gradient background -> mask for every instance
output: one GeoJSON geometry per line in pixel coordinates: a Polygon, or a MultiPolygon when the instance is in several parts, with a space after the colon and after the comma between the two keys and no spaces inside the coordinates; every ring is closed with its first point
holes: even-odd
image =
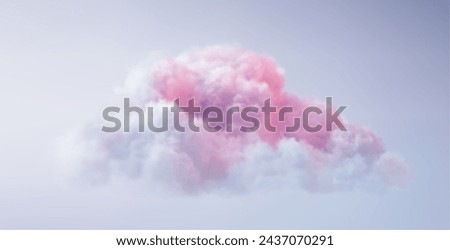
{"type": "Polygon", "coordinates": [[[0,229],[310,229],[449,229],[449,2],[439,0],[381,1],[188,1],[5,1],[0,2],[0,113],[0,229]],[[327,96],[334,96],[337,105],[350,105],[344,113],[349,121],[369,126],[383,138],[387,149],[400,152],[413,168],[413,178],[408,187],[372,193],[358,190],[321,194],[310,194],[300,189],[282,188],[268,192],[255,192],[234,196],[212,194],[192,195],[168,195],[158,191],[144,189],[136,182],[119,183],[97,187],[74,185],[63,180],[58,172],[66,166],[55,163],[55,142],[71,128],[99,117],[102,109],[116,99],[112,90],[121,85],[134,67],[149,56],[161,52],[175,55],[187,49],[216,44],[239,44],[246,48],[271,56],[286,71],[286,89],[302,97],[313,96],[322,100],[327,96]]]}

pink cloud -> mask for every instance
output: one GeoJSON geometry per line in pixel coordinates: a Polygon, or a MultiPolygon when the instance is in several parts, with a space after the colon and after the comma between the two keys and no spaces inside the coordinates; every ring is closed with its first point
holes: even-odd
{"type": "MultiPolygon", "coordinates": [[[[149,70],[150,80],[144,83],[147,90],[142,103],[134,103],[141,106],[170,103],[176,99],[180,99],[180,106],[186,106],[192,97],[202,107],[215,106],[225,110],[230,107],[261,106],[266,98],[271,98],[272,105],[277,107],[292,106],[295,112],[287,114],[285,121],[278,121],[276,115],[272,115],[271,122],[277,129],[275,133],[267,131],[263,126],[255,133],[246,133],[235,130],[232,134],[222,131],[214,133],[204,131],[179,133],[173,131],[161,136],[165,138],[158,142],[152,137],[142,141],[145,135],[133,133],[114,137],[128,142],[114,145],[103,134],[97,136],[98,144],[111,144],[104,169],[109,169],[112,162],[124,169],[133,165],[139,169],[155,168],[154,162],[148,160],[154,146],[139,149],[129,146],[136,142],[152,145],[156,144],[165,149],[155,158],[164,159],[163,163],[158,162],[183,190],[193,191],[228,185],[229,179],[241,167],[249,162],[248,152],[256,145],[267,144],[272,152],[279,152],[285,149],[279,145],[288,142],[292,147],[292,141],[303,150],[301,160],[289,155],[294,159],[282,164],[290,164],[290,171],[298,171],[300,177],[298,181],[303,188],[313,191],[329,191],[358,185],[362,182],[377,179],[384,185],[399,185],[405,183],[409,175],[409,168],[399,157],[395,157],[385,151],[382,141],[374,132],[364,127],[343,121],[349,131],[341,131],[335,128],[330,131],[322,130],[314,133],[301,130],[291,133],[285,132],[285,126],[304,109],[309,106],[326,107],[322,101],[301,99],[284,91],[285,80],[283,70],[269,57],[237,47],[216,46],[189,52],[179,57],[167,59],[157,63],[149,70]],[[131,159],[139,156],[141,160],[131,159]]],[[[310,119],[311,124],[326,124],[322,116],[314,116],[310,119]]],[[[241,119],[234,119],[235,128],[244,123],[241,119]]],[[[201,123],[203,118],[197,115],[196,122],[201,123]]],[[[282,166],[273,165],[274,172],[282,166]]],[[[263,117],[256,116],[261,122],[263,117]]],[[[286,175],[295,174],[288,171],[286,175]]]]}

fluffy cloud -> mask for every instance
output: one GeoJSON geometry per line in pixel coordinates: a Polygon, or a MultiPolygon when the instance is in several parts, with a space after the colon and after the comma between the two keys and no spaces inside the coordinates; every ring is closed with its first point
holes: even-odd
{"type": "MultiPolygon", "coordinates": [[[[283,129],[294,115],[309,106],[325,107],[325,103],[315,100],[303,100],[284,91],[284,71],[270,58],[241,48],[217,46],[192,51],[175,58],[164,59],[147,69],[139,72],[139,77],[131,77],[125,89],[133,104],[142,107],[154,107],[156,124],[161,120],[161,107],[170,107],[175,99],[180,99],[180,106],[186,106],[191,97],[202,107],[215,106],[225,110],[230,107],[261,106],[266,98],[271,98],[273,105],[279,108],[290,105],[295,111],[287,116],[286,122],[279,122],[276,116],[272,116],[271,122],[278,129],[274,133],[262,128],[253,133],[244,133],[237,130],[231,133],[221,131],[213,133],[204,131],[179,133],[172,128],[167,132],[161,133],[148,132],[140,133],[136,130],[137,122],[133,120],[131,132],[104,133],[96,126],[85,127],[67,136],[62,148],[64,161],[71,163],[76,174],[91,181],[102,183],[118,176],[141,179],[187,192],[208,192],[212,190],[220,190],[240,192],[244,190],[275,188],[290,183],[313,192],[326,192],[364,186],[397,186],[405,183],[409,175],[409,168],[399,156],[385,150],[381,140],[375,133],[365,127],[342,121],[349,131],[341,131],[335,127],[330,131],[323,130],[313,133],[302,130],[289,133],[283,129]]],[[[311,122],[324,124],[324,120],[318,116],[312,118],[311,122]]],[[[233,128],[242,125],[243,121],[235,119],[233,128]]],[[[202,116],[195,116],[196,124],[202,124],[202,116]]],[[[186,123],[188,118],[184,115],[182,122],[186,123]]]]}

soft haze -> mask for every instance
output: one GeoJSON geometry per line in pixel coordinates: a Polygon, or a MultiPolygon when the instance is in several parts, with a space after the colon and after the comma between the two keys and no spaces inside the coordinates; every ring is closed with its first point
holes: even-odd
{"type": "Polygon", "coordinates": [[[190,3],[170,1],[165,3],[141,1],[83,1],[70,3],[3,1],[0,5],[2,39],[0,48],[2,118],[0,148],[0,227],[7,229],[51,228],[146,229],[354,229],[449,229],[449,170],[448,1],[324,1],[220,2],[194,1],[190,3]],[[352,189],[339,192],[312,193],[288,186],[235,195],[208,193],[188,196],[172,193],[143,179],[119,178],[106,185],[67,181],[61,173],[71,170],[56,160],[56,145],[69,131],[99,118],[104,107],[117,103],[120,99],[112,90],[123,85],[139,66],[161,55],[177,55],[187,49],[216,44],[237,44],[273,58],[285,71],[285,89],[301,98],[333,96],[339,105],[350,105],[345,114],[346,120],[366,125],[383,139],[385,148],[402,154],[412,168],[412,179],[406,187],[374,191],[352,189]]]}

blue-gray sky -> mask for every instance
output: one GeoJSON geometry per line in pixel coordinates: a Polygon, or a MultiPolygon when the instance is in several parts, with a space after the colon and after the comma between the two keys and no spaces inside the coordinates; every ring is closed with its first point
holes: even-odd
{"type": "Polygon", "coordinates": [[[448,1],[347,1],[340,1],[123,1],[0,1],[0,69],[2,122],[0,126],[0,228],[43,228],[156,229],[161,228],[204,229],[449,229],[449,89],[448,68],[449,42],[448,1]],[[98,117],[102,109],[114,99],[113,89],[121,85],[135,65],[157,51],[175,55],[193,47],[236,43],[247,48],[273,57],[286,73],[286,89],[302,97],[312,96],[320,99],[333,95],[338,104],[350,106],[344,115],[348,120],[369,126],[382,137],[388,150],[400,152],[412,167],[413,179],[404,189],[392,189],[381,193],[357,190],[322,194],[310,194],[300,189],[280,188],[267,193],[251,193],[234,196],[211,194],[190,196],[162,194],[158,191],[150,191],[133,182],[93,187],[67,183],[60,179],[58,172],[66,167],[54,160],[54,142],[73,127],[98,117]]]}

